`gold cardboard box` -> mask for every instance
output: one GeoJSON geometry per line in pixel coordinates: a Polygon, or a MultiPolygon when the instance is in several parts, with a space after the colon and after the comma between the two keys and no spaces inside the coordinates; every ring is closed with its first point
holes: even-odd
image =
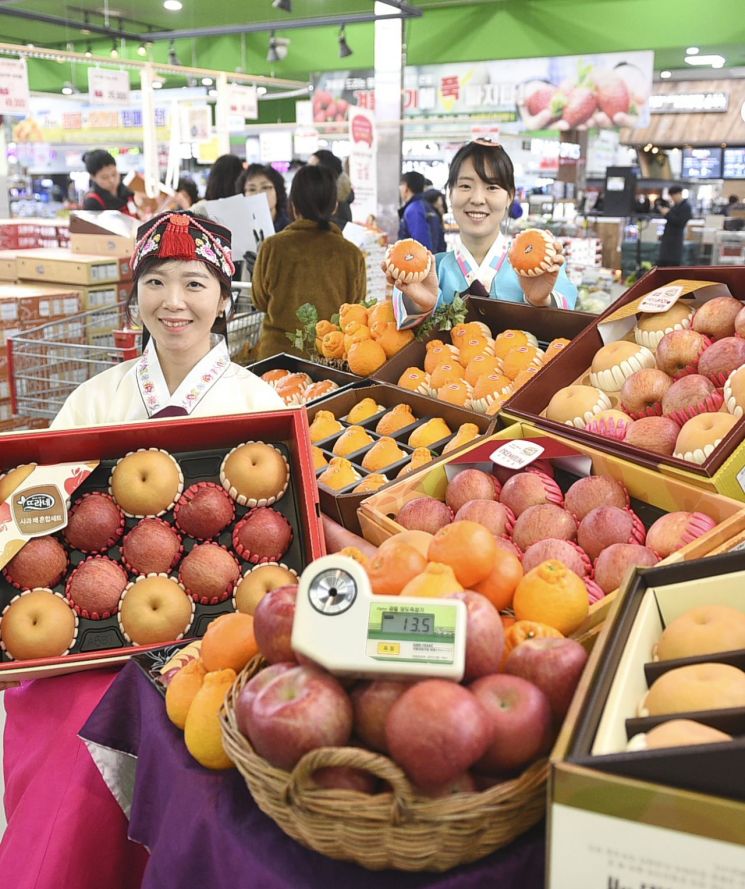
{"type": "Polygon", "coordinates": [[[24,250],[18,257],[18,278],[27,280],[48,281],[68,284],[99,285],[115,281],[131,279],[131,271],[129,267],[129,259],[115,256],[107,257],[79,254],[61,249],[24,250]]]}

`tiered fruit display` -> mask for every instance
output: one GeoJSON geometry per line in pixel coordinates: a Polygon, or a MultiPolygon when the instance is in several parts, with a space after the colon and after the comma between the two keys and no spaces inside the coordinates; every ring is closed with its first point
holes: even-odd
{"type": "Polygon", "coordinates": [[[536,338],[527,331],[506,330],[493,337],[488,326],[481,322],[466,322],[455,325],[450,332],[450,342],[440,339],[429,340],[426,344],[426,355],[423,367],[408,367],[396,383],[402,388],[434,397],[446,402],[489,415],[495,415],[510,396],[527,382],[569,343],[567,339],[554,339],[545,351],[539,349],[536,338]]]}
{"type": "MultiPolygon", "coordinates": [[[[477,468],[463,468],[448,484],[444,502],[430,496],[415,497],[403,505],[394,519],[401,527],[414,532],[439,533],[463,520],[480,525],[493,536],[500,550],[510,554],[527,574],[533,574],[546,560],[560,562],[568,572],[582,578],[589,605],[617,589],[633,566],[651,566],[713,528],[717,522],[704,513],[681,511],[662,515],[647,528],[631,508],[628,492],[620,482],[601,476],[588,476],[577,480],[564,493],[554,478],[551,463],[544,461],[521,472],[501,472],[501,480],[477,468]]],[[[481,582],[472,588],[487,595],[502,610],[513,607],[518,619],[539,620],[567,633],[567,628],[552,620],[544,620],[519,596],[514,603],[511,597],[497,599],[489,594],[489,582],[481,582]]],[[[464,542],[469,554],[476,547],[464,542]]],[[[559,580],[552,575],[546,581],[559,580]]],[[[498,575],[492,582],[499,583],[498,575]]]]}
{"type": "MultiPolygon", "coordinates": [[[[496,574],[511,593],[518,587],[528,599],[541,596],[533,581],[483,527],[463,520],[434,535],[406,531],[385,542],[371,560],[357,554],[367,570],[375,592],[390,595],[458,596],[467,605],[466,673],[462,683],[435,679],[406,682],[384,679],[360,681],[350,687],[317,666],[298,662],[290,644],[296,586],[268,593],[255,612],[255,633],[261,652],[270,664],[246,683],[235,706],[238,726],[259,755],[278,768],[292,770],[304,754],[319,747],[358,745],[386,754],[404,770],[418,795],[430,797],[473,792],[515,775],[548,751],[570,701],[587,657],[582,645],[555,632],[551,646],[505,640],[505,629],[497,609],[487,596],[462,585],[483,583],[496,574]]],[[[318,786],[351,789],[369,793],[387,790],[369,775],[350,768],[328,768],[313,777],[318,786]]],[[[579,596],[568,592],[574,603],[566,614],[577,608],[579,596]]],[[[587,607],[586,593],[582,591],[582,606],[587,607]]]]}
{"type": "Polygon", "coordinates": [[[679,301],[663,313],[639,315],[632,339],[616,341],[602,347],[596,354],[588,374],[579,384],[562,388],[553,396],[545,411],[546,418],[646,450],[697,464],[704,463],[735,426],[745,410],[745,308],[742,302],[729,296],[712,298],[697,308],[679,301]]]}

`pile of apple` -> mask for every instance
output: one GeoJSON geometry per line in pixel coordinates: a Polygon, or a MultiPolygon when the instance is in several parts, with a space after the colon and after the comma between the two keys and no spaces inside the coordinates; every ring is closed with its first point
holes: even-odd
{"type": "MultiPolygon", "coordinates": [[[[508,550],[522,565],[522,570],[527,573],[547,559],[558,560],[584,580],[590,604],[616,590],[634,566],[650,567],[716,526],[714,518],[699,512],[677,511],[662,516],[647,529],[630,507],[629,493],[621,483],[609,477],[591,475],[578,480],[564,493],[553,477],[552,464],[548,461],[536,461],[522,471],[516,472],[495,467],[495,476],[475,468],[463,468],[448,484],[444,502],[430,496],[416,497],[405,504],[396,516],[396,522],[405,529],[435,534],[452,523],[464,520],[477,523],[491,532],[500,548],[508,550]]],[[[488,578],[472,588],[489,596],[502,612],[513,605],[511,592],[496,578],[488,578]]]]}
{"type": "MultiPolygon", "coordinates": [[[[515,648],[503,664],[504,632],[499,613],[485,597],[469,590],[455,593],[468,607],[465,675],[462,684],[435,678],[408,682],[385,679],[353,682],[341,681],[292,650],[291,641],[297,586],[286,586],[265,594],[254,614],[254,629],[259,649],[270,664],[246,683],[236,702],[236,723],[258,754],[278,769],[292,770],[305,753],[317,748],[355,745],[386,754],[403,769],[417,792],[433,797],[484,789],[509,777],[547,753],[569,705],[587,657],[582,645],[568,638],[529,639],[515,648]]],[[[313,777],[319,787],[352,789],[367,793],[385,791],[371,774],[359,769],[334,767],[319,769],[313,777]]]]}

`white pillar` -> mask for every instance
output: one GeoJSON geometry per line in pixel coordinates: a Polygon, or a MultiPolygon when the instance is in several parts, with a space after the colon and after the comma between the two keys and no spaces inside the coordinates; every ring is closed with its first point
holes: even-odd
{"type": "MultiPolygon", "coordinates": [[[[400,121],[402,117],[403,55],[403,19],[386,19],[375,21],[375,46],[374,50],[375,76],[375,108],[378,141],[377,160],[378,223],[394,240],[398,230],[399,182],[402,166],[402,127],[400,121]]],[[[375,12],[379,14],[389,13],[395,9],[384,2],[375,2],[375,12]]]]}
{"type": "Polygon", "coordinates": [[[217,92],[216,111],[216,132],[218,140],[219,150],[220,155],[230,153],[230,136],[229,121],[230,111],[229,88],[227,74],[223,72],[218,75],[216,83],[217,92]]]}
{"type": "Polygon", "coordinates": [[[146,193],[149,197],[157,197],[159,193],[158,183],[159,175],[154,93],[152,85],[154,72],[150,65],[146,65],[140,73],[142,104],[143,163],[143,173],[145,181],[146,193]]]}

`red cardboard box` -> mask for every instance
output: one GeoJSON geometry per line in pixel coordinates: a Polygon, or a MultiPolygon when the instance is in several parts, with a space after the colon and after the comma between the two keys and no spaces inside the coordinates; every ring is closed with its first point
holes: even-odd
{"type": "MultiPolygon", "coordinates": [[[[303,408],[275,412],[204,418],[190,418],[173,422],[150,422],[85,429],[8,434],[0,437],[0,471],[5,471],[22,463],[36,462],[40,465],[86,461],[114,461],[129,452],[142,448],[161,448],[175,455],[182,465],[186,484],[193,482],[186,462],[203,459],[199,452],[217,452],[225,454],[238,444],[251,440],[278,444],[286,449],[290,466],[290,495],[295,515],[293,547],[297,544],[298,570],[325,553],[324,549],[306,415],[303,408]]],[[[91,641],[89,650],[73,651],[66,656],[14,662],[0,651],[0,677],[5,680],[55,675],[121,663],[143,648],[160,646],[127,646],[120,637],[118,646],[104,645],[91,641]]],[[[231,608],[229,599],[220,605],[198,606],[188,636],[201,636],[211,618],[231,608]]],[[[4,579],[0,589],[0,611],[17,592],[4,579]]],[[[99,466],[93,473],[108,473],[108,468],[99,466]]],[[[103,637],[108,641],[114,634],[113,629],[103,637]]],[[[245,572],[249,565],[241,563],[241,573],[245,572]]],[[[211,461],[223,458],[210,453],[211,461]]],[[[81,632],[78,637],[85,645],[85,637],[81,632]]]]}

